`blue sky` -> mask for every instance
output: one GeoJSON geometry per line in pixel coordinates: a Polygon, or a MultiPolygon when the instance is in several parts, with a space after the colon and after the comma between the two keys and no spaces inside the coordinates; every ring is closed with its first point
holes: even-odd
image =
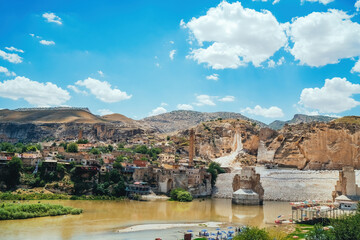
{"type": "Polygon", "coordinates": [[[209,0],[187,1],[38,1],[0,1],[0,108],[14,109],[22,107],[59,106],[89,107],[94,114],[102,114],[114,112],[138,119],[154,114],[180,109],[191,109],[204,112],[227,111],[239,112],[249,117],[268,123],[276,119],[288,120],[296,113],[342,116],[347,115],[360,115],[360,19],[359,15],[360,1],[325,0],[235,1],[222,2],[209,0]]]}

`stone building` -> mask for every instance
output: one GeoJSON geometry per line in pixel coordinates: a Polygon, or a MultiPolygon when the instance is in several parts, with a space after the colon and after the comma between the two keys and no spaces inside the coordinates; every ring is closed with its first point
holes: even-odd
{"type": "Polygon", "coordinates": [[[240,174],[236,174],[233,181],[233,195],[232,202],[236,204],[247,205],[262,205],[263,203],[264,190],[261,184],[260,179],[260,174],[257,174],[254,167],[243,167],[240,174]]]}

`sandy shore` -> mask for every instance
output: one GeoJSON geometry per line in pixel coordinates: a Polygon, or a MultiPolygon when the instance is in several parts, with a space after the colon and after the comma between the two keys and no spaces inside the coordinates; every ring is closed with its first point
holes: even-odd
{"type": "Polygon", "coordinates": [[[224,223],[218,222],[206,222],[204,223],[188,223],[168,224],[150,224],[136,225],[132,226],[122,229],[118,230],[119,233],[125,233],[142,231],[153,230],[162,230],[176,228],[189,228],[194,227],[211,228],[215,228],[219,227],[224,223]]]}

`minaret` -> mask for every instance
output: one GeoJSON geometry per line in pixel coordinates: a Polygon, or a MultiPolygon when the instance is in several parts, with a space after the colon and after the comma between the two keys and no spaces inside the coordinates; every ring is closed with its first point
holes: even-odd
{"type": "Polygon", "coordinates": [[[84,139],[83,138],[83,133],[82,129],[80,129],[78,135],[78,140],[84,139]]]}
{"type": "Polygon", "coordinates": [[[189,151],[189,167],[193,167],[193,161],[195,153],[195,133],[193,129],[190,130],[190,134],[189,151]]]}

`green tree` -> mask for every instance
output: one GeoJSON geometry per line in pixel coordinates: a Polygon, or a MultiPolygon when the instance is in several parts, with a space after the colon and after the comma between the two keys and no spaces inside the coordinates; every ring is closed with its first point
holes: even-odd
{"type": "Polygon", "coordinates": [[[170,195],[170,199],[175,201],[186,202],[191,202],[193,199],[192,195],[187,191],[183,189],[179,188],[178,188],[171,190],[170,195]]]}
{"type": "Polygon", "coordinates": [[[137,153],[146,154],[148,153],[148,149],[147,148],[145,145],[139,145],[135,147],[134,151],[137,153]]]}
{"type": "Polygon", "coordinates": [[[36,152],[38,150],[36,146],[32,145],[31,145],[27,147],[27,152],[36,152]]]}
{"type": "Polygon", "coordinates": [[[71,152],[74,153],[78,152],[78,145],[75,143],[71,143],[67,145],[67,152],[71,152]]]}
{"type": "Polygon", "coordinates": [[[110,181],[115,182],[113,183],[117,183],[121,180],[121,176],[119,172],[117,172],[119,171],[114,169],[110,171],[110,176],[109,174],[110,181]]]}
{"type": "Polygon", "coordinates": [[[90,151],[90,153],[97,155],[101,153],[99,149],[97,148],[92,148],[90,151]]]}
{"type": "Polygon", "coordinates": [[[8,171],[7,172],[7,176],[4,180],[6,185],[8,189],[10,189],[16,186],[20,181],[20,174],[23,166],[22,163],[21,159],[17,157],[13,157],[7,164],[8,171]]]}
{"type": "Polygon", "coordinates": [[[211,183],[213,187],[214,186],[216,181],[217,177],[218,174],[225,173],[225,170],[221,168],[220,164],[213,162],[211,162],[207,171],[212,175],[211,183]]]}
{"type": "Polygon", "coordinates": [[[112,152],[113,150],[113,146],[109,144],[107,147],[109,152],[112,152]]]}
{"type": "Polygon", "coordinates": [[[124,178],[123,180],[122,176],[120,180],[115,187],[113,189],[112,195],[116,197],[119,197],[127,195],[126,194],[125,188],[126,189],[124,178]]]}
{"type": "Polygon", "coordinates": [[[90,142],[86,139],[79,139],[77,142],[77,144],[86,144],[90,142]]]}

